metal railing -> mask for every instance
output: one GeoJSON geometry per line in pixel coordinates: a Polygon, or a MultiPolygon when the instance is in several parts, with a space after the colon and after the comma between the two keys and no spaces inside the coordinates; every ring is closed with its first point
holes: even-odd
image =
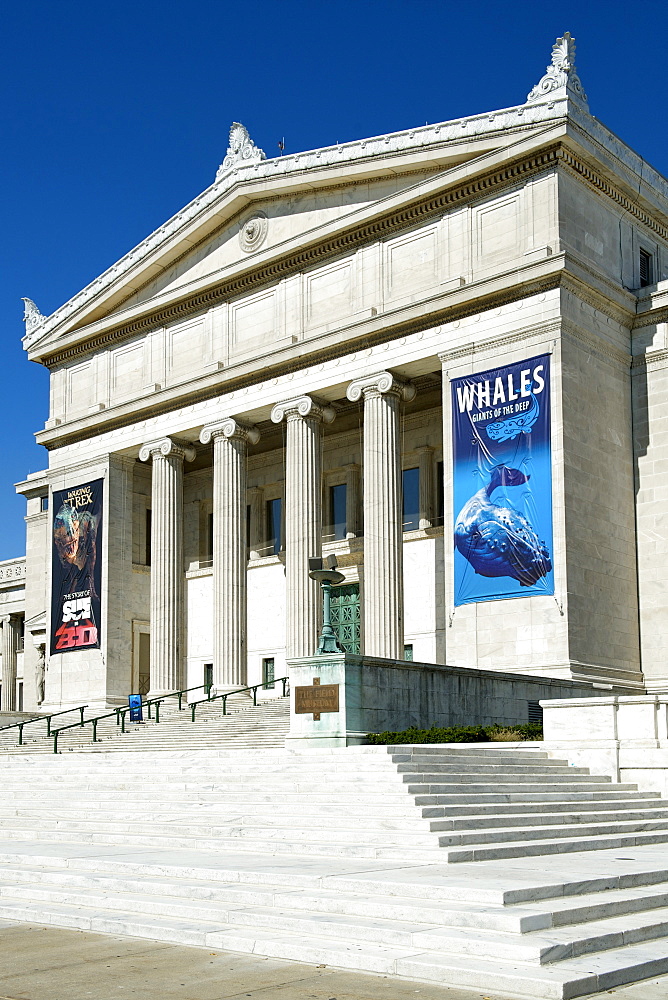
{"type": "Polygon", "coordinates": [[[278,678],[269,683],[265,682],[235,690],[212,696],[209,694],[209,698],[196,701],[190,702],[191,714],[191,721],[195,722],[195,717],[197,705],[207,702],[212,702],[219,699],[223,700],[223,715],[227,715],[227,699],[232,695],[244,693],[249,691],[253,691],[253,706],[257,707],[257,692],[260,688],[266,690],[278,683],[282,683],[282,696],[285,697],[287,692],[287,685],[289,682],[289,677],[278,678]]]}
{"type": "MultiPolygon", "coordinates": [[[[203,684],[173,692],[141,702],[142,711],[145,707],[148,712],[148,719],[152,721],[152,710],[155,706],[155,723],[160,724],[160,705],[169,698],[178,698],[178,711],[183,711],[183,696],[193,691],[205,689],[207,697],[188,703],[191,709],[191,721],[195,722],[196,706],[219,700],[223,701],[223,715],[227,715],[227,699],[233,695],[253,691],[253,705],[257,707],[257,690],[270,688],[268,683],[258,684],[211,696],[211,684],[203,684]]],[[[81,711],[81,721],[54,729],[49,729],[48,735],[53,737],[53,753],[58,754],[58,738],[61,733],[74,728],[81,728],[90,724],[92,728],[92,742],[99,742],[97,735],[97,726],[100,721],[115,717],[117,727],[121,727],[121,733],[126,733],[126,717],[132,710],[129,705],[118,707],[109,712],[86,719],[83,718],[83,707],[81,711]]],[[[283,698],[288,692],[289,677],[274,679],[272,686],[281,682],[283,698]]]]}
{"type": "Polygon", "coordinates": [[[82,726],[84,723],[84,712],[88,705],[82,705],[41,716],[4,726],[0,728],[0,732],[4,732],[10,729],[18,729],[19,738],[18,743],[19,746],[23,745],[23,730],[25,726],[40,722],[46,721],[46,738],[50,737],[52,733],[51,720],[55,717],[76,712],[80,712],[80,722],[72,724],[76,726],[82,726]]]}

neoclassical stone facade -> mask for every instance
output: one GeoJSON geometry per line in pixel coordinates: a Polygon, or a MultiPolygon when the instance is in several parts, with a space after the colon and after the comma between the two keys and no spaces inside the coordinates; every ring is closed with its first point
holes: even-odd
{"type": "MultiPolygon", "coordinates": [[[[37,437],[48,451],[48,468],[17,487],[28,500],[25,615],[49,630],[53,493],[104,480],[100,646],[47,653],[45,705],[119,703],[133,690],[158,692],[212,682],[221,690],[284,675],[286,658],[314,653],[320,612],[320,595],[308,575],[308,558],[333,552],[345,577],[337,596],[338,627],[350,649],[376,656],[588,680],[603,692],[667,690],[668,598],[663,578],[668,546],[668,449],[662,423],[668,400],[668,182],[591,115],[574,66],[573,40],[567,35],[554,46],[551,66],[525,102],[514,107],[304,153],[267,160],[238,122],[232,126],[229,148],[212,186],[49,318],[26,299],[26,352],[51,371],[51,415],[37,437]],[[454,592],[451,380],[542,355],[550,355],[554,593],[457,605],[454,592]]],[[[35,706],[38,646],[26,643],[25,704],[35,706]]]]}

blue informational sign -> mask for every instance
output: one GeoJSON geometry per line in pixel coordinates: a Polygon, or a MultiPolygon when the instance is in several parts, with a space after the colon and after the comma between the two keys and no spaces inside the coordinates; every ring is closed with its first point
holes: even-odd
{"type": "Polygon", "coordinates": [[[550,420],[550,355],[542,356],[451,381],[453,422],[454,564],[455,605],[541,594],[554,594],[552,518],[552,486],[550,420]]]}
{"type": "Polygon", "coordinates": [[[128,699],[130,711],[130,722],[143,722],[142,701],[141,695],[129,695],[128,699]]]}

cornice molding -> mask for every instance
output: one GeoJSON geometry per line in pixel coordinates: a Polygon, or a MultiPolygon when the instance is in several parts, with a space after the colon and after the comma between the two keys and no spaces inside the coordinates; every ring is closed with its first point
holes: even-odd
{"type": "MultiPolygon", "coordinates": [[[[173,237],[193,223],[234,188],[237,183],[258,180],[265,191],[274,180],[283,180],[292,173],[302,178],[305,172],[360,165],[366,162],[377,163],[381,157],[386,161],[401,156],[427,154],[432,150],[447,151],[448,144],[479,137],[506,136],[509,130],[519,130],[542,124],[548,126],[567,114],[567,101],[556,100],[548,104],[520,105],[393,133],[265,160],[235,157],[235,162],[219,176],[214,183],[93,281],[25,335],[24,346],[28,349],[42,337],[56,328],[100,293],[109,289],[117,279],[130,272],[135,265],[155,251],[162,251],[173,237]]],[[[404,173],[415,172],[408,165],[404,173]]]]}
{"type": "Polygon", "coordinates": [[[571,151],[562,146],[558,151],[557,156],[562,165],[587,182],[592,188],[605,195],[631,215],[644,226],[668,243],[668,227],[663,225],[651,216],[599,173],[586,164],[571,151]]]}
{"type": "Polygon", "coordinates": [[[483,175],[474,180],[357,227],[273,262],[225,281],[216,286],[164,307],[151,314],[139,317],[84,342],[46,356],[44,362],[50,369],[68,361],[114,345],[137,335],[198,313],[246,292],[250,292],[360,247],[380,240],[398,231],[410,229],[418,223],[465,203],[473,204],[499,188],[505,188],[527,177],[556,166],[565,168],[598,192],[607,196],[641,224],[668,243],[668,230],[572,152],[561,144],[483,175]]]}
{"type": "Polygon", "coordinates": [[[555,319],[524,327],[520,330],[502,337],[491,334],[476,342],[471,341],[454,348],[437,353],[443,369],[447,365],[459,361],[469,361],[473,358],[486,353],[493,349],[503,349],[515,346],[527,340],[554,338],[559,334],[561,323],[560,319],[555,319]]]}
{"type": "Polygon", "coordinates": [[[320,263],[406,229],[452,208],[487,197],[497,188],[505,187],[556,165],[558,158],[558,146],[482,174],[472,181],[458,185],[435,196],[416,200],[413,204],[356,227],[255,269],[222,282],[214,288],[206,290],[137,318],[79,344],[45,355],[44,362],[50,369],[76,357],[83,356],[192,314],[203,311],[224,301],[294,274],[320,263]]]}

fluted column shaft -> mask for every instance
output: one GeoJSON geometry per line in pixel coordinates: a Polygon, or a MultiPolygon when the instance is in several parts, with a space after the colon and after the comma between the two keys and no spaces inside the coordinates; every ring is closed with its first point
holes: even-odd
{"type": "Polygon", "coordinates": [[[201,432],[200,439],[203,443],[214,440],[213,533],[214,631],[214,662],[213,683],[217,690],[236,688],[247,683],[247,563],[248,558],[246,538],[247,456],[249,442],[256,443],[260,432],[231,418],[218,424],[206,426],[201,432]]]}
{"type": "Polygon", "coordinates": [[[0,707],[2,711],[16,711],[17,652],[18,640],[18,620],[13,616],[2,616],[2,693],[0,707]]]}
{"type": "Polygon", "coordinates": [[[272,419],[276,424],[286,419],[286,478],[285,503],[287,621],[286,622],[286,652],[288,657],[310,656],[315,652],[321,616],[321,598],[317,583],[309,578],[309,558],[322,555],[322,474],[321,461],[323,422],[334,420],[334,412],[331,408],[319,405],[306,396],[277,405],[272,412],[272,419]]]}
{"type": "Polygon", "coordinates": [[[352,382],[348,389],[348,398],[354,401],[364,398],[363,475],[364,543],[364,598],[365,654],[403,660],[404,625],[403,578],[403,548],[400,420],[401,400],[415,396],[414,387],[395,378],[391,373],[384,372],[352,382]]]}
{"type": "Polygon", "coordinates": [[[144,461],[152,460],[151,574],[150,595],[150,618],[151,634],[150,657],[150,696],[158,696],[166,692],[180,689],[183,685],[183,661],[185,653],[183,523],[183,459],[193,460],[195,453],[193,449],[168,438],[142,446],[139,458],[144,461]]]}

